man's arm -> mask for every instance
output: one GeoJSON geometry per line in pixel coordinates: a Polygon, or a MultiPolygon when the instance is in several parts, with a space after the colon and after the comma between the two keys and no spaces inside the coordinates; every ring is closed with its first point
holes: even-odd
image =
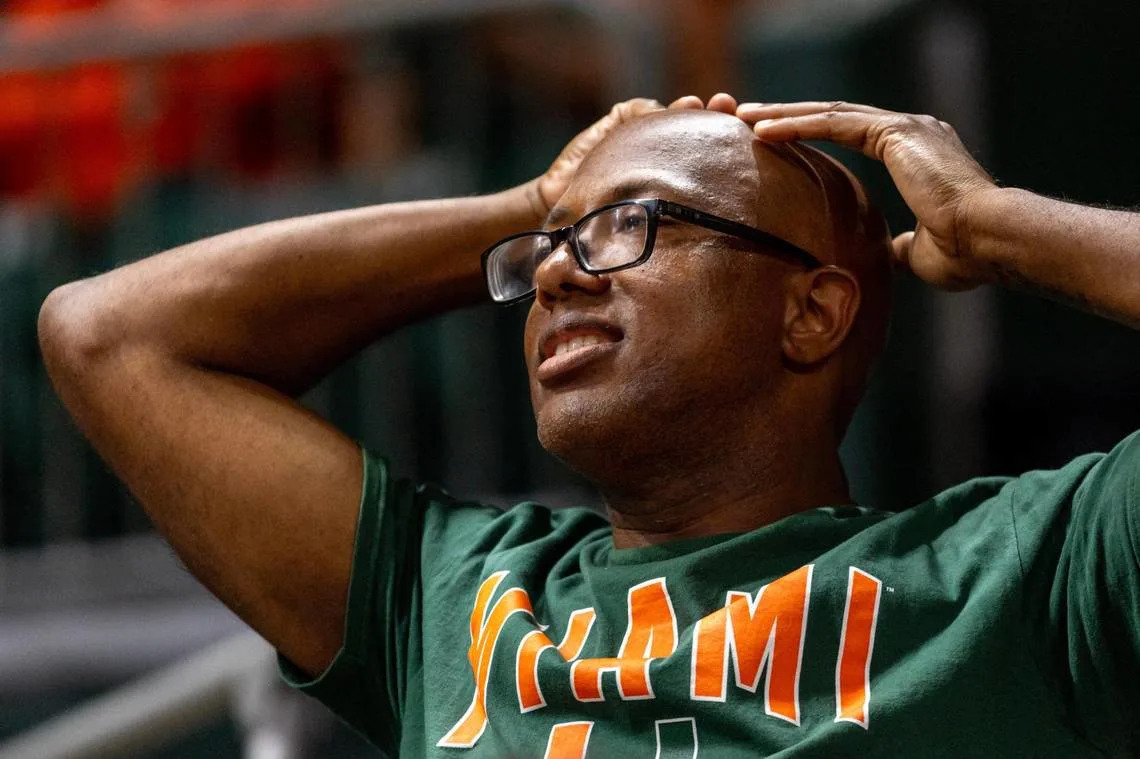
{"type": "Polygon", "coordinates": [[[190,568],[211,590],[304,670],[319,673],[339,648],[361,477],[360,454],[353,442],[291,399],[356,349],[405,321],[473,301],[479,292],[478,246],[504,231],[533,224],[535,215],[521,189],[498,196],[382,206],[272,223],[198,242],[54,291],[41,310],[40,333],[45,362],[57,390],[85,434],[128,487],[190,568]]]}
{"type": "Polygon", "coordinates": [[[385,205],[270,223],[200,241],[55,290],[42,305],[39,336],[49,375],[76,421],[199,579],[290,659],[312,675],[321,672],[340,649],[361,479],[360,451],[345,436],[299,405],[293,398],[358,349],[403,324],[479,300],[483,291],[478,252],[501,236],[540,224],[589,148],[618,123],[660,105],[642,100],[624,103],[572,141],[543,178],[492,196],[385,205]]]}
{"type": "Polygon", "coordinates": [[[970,257],[991,263],[995,281],[1008,286],[1029,290],[1140,329],[1140,213],[1088,207],[1047,198],[1024,190],[1010,188],[996,190],[978,197],[967,217],[970,257]]]}
{"type": "Polygon", "coordinates": [[[901,114],[849,103],[799,103],[791,104],[742,104],[737,112],[764,141],[827,140],[852,148],[883,162],[917,221],[916,229],[895,238],[895,260],[932,285],[948,289],[965,289],[992,282],[1032,290],[1135,327],[1140,327],[1140,214],[1089,207],[1047,198],[1016,188],[999,188],[963,146],[951,126],[932,117],[901,114]]]}

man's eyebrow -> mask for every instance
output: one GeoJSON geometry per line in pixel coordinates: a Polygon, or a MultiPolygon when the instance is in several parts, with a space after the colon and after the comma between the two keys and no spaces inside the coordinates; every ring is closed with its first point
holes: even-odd
{"type": "Polygon", "coordinates": [[[556,206],[550,212],[543,223],[543,228],[545,229],[553,227],[558,228],[564,226],[570,219],[572,215],[571,210],[564,206],[556,206]]]}
{"type": "MultiPolygon", "coordinates": [[[[682,189],[673,185],[654,178],[643,178],[624,181],[614,186],[606,193],[604,205],[608,203],[624,200],[664,196],[668,198],[676,197],[682,194],[682,189]]],[[[548,229],[552,227],[557,228],[565,225],[574,220],[574,212],[566,206],[556,206],[550,212],[544,221],[543,228],[548,229]]]]}
{"type": "Polygon", "coordinates": [[[614,186],[607,195],[610,202],[629,199],[664,196],[676,196],[681,194],[681,189],[658,179],[631,179],[614,186]]]}

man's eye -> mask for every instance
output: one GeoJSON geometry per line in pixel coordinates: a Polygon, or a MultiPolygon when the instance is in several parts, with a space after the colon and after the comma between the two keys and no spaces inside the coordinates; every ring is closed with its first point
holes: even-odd
{"type": "Polygon", "coordinates": [[[645,224],[645,218],[639,214],[625,214],[620,221],[620,228],[624,231],[633,231],[641,229],[645,224]]]}

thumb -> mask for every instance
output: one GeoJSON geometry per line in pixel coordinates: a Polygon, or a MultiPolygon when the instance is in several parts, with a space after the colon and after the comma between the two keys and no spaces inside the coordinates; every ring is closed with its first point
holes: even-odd
{"type": "Polygon", "coordinates": [[[659,110],[664,110],[665,106],[655,99],[651,98],[634,98],[615,105],[613,110],[617,115],[619,120],[625,120],[651,112],[659,110]]]}
{"type": "Polygon", "coordinates": [[[911,270],[910,257],[915,235],[914,231],[908,231],[893,238],[892,245],[891,260],[893,265],[907,271],[911,270]]]}

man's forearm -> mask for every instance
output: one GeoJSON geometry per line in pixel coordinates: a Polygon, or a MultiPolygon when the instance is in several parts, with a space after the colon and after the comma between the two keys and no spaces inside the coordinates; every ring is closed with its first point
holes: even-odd
{"type": "Polygon", "coordinates": [[[972,203],[959,239],[967,241],[967,255],[989,264],[998,283],[1048,296],[1140,329],[1140,214],[1078,205],[1040,196],[1024,190],[1004,188],[987,191],[972,203]]]}
{"type": "Polygon", "coordinates": [[[90,332],[85,339],[93,355],[112,347],[128,345],[156,350],[187,363],[250,377],[293,395],[305,389],[347,357],[383,334],[412,321],[477,301],[484,293],[478,255],[486,245],[511,232],[538,224],[541,210],[532,184],[489,196],[383,205],[272,222],[199,241],[62,288],[50,297],[44,309],[49,321],[65,320],[90,332]]]}

